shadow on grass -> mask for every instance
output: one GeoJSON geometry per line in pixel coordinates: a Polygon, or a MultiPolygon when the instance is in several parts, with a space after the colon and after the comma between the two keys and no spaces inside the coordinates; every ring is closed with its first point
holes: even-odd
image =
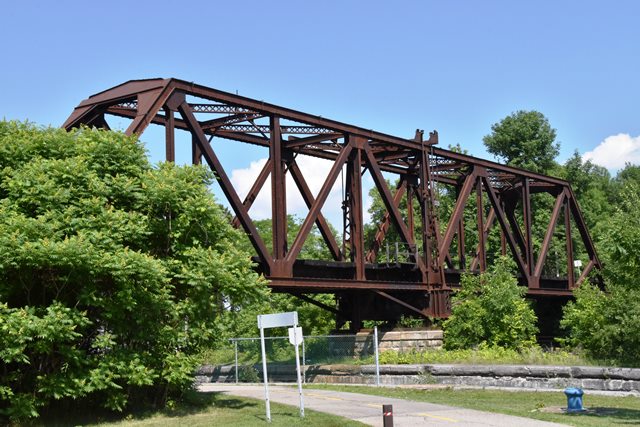
{"type": "Polygon", "coordinates": [[[208,407],[214,407],[226,409],[240,409],[248,407],[254,407],[258,405],[252,402],[248,402],[225,394],[221,392],[208,392],[188,391],[185,395],[181,404],[172,409],[166,409],[160,412],[164,415],[170,417],[181,417],[195,414],[208,407]]]}
{"type": "Polygon", "coordinates": [[[81,407],[65,405],[60,405],[49,408],[41,414],[40,418],[29,423],[21,424],[27,426],[35,427],[44,426],[56,427],[86,425],[93,425],[103,423],[123,421],[141,421],[157,415],[161,415],[171,418],[180,418],[199,413],[208,408],[239,409],[258,406],[258,404],[226,395],[220,392],[199,392],[194,390],[185,393],[180,402],[175,404],[174,408],[156,409],[132,410],[121,413],[114,412],[99,408],[89,406],[81,407]]]}
{"type": "Polygon", "coordinates": [[[569,414],[567,415],[578,417],[584,417],[596,419],[605,417],[613,421],[617,424],[640,425],[640,410],[635,409],[608,407],[588,407],[585,413],[569,414]]]}
{"type": "MultiPolygon", "coordinates": [[[[263,401],[250,401],[237,399],[233,397],[220,392],[198,392],[200,398],[205,399],[210,398],[212,394],[215,400],[210,403],[219,408],[236,409],[260,407],[260,413],[253,416],[256,420],[266,423],[267,422],[266,413],[263,401]]],[[[272,421],[275,417],[280,421],[285,420],[289,420],[293,423],[300,421],[299,413],[284,409],[277,409],[278,404],[271,403],[271,415],[272,421]]],[[[287,421],[285,424],[289,424],[287,421]]]]}
{"type": "MultiPolygon", "coordinates": [[[[271,416],[272,420],[277,419],[280,423],[284,419],[292,422],[291,423],[285,422],[285,424],[293,424],[300,421],[301,419],[297,413],[288,412],[284,412],[276,410],[275,411],[272,406],[271,411],[271,416]]],[[[266,414],[264,412],[259,415],[256,415],[253,417],[261,422],[267,423],[266,414]]]]}

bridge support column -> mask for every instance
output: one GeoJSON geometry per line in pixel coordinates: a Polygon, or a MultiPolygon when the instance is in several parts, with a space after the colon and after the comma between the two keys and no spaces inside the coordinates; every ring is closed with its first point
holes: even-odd
{"type": "Polygon", "coordinates": [[[283,152],[279,118],[275,117],[270,117],[270,135],[269,156],[272,167],[271,176],[272,208],[272,240],[273,244],[272,253],[275,263],[276,264],[285,257],[287,250],[287,223],[286,200],[286,185],[283,152]]]}
{"type": "Polygon", "coordinates": [[[365,255],[363,229],[362,188],[361,176],[362,162],[362,153],[359,147],[363,144],[362,138],[349,138],[349,143],[353,144],[355,148],[351,153],[347,165],[346,203],[348,204],[349,226],[349,240],[350,258],[355,266],[355,280],[365,280],[365,255]]]}

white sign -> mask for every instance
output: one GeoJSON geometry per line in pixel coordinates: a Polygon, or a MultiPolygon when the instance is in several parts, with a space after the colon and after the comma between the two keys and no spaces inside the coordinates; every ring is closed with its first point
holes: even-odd
{"type": "Polygon", "coordinates": [[[262,357],[263,375],[265,390],[266,417],[268,422],[271,422],[270,403],[268,385],[267,365],[264,334],[264,329],[289,326],[293,326],[293,328],[289,328],[289,339],[295,347],[297,379],[300,403],[300,416],[304,419],[304,407],[301,378],[299,357],[298,344],[302,342],[302,328],[298,327],[298,312],[287,312],[285,313],[269,314],[257,316],[257,322],[260,330],[262,357]]]}
{"type": "Polygon", "coordinates": [[[288,328],[288,333],[289,341],[292,345],[296,345],[296,346],[300,345],[303,341],[302,327],[297,327],[295,328],[288,328]]]}
{"type": "Polygon", "coordinates": [[[274,314],[258,315],[258,327],[263,329],[279,327],[293,326],[298,324],[297,312],[288,312],[284,313],[278,313],[274,314]]]}

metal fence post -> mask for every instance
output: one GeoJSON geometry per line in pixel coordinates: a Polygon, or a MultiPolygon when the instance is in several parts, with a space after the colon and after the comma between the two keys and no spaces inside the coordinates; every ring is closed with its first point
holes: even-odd
{"type": "Polygon", "coordinates": [[[302,346],[302,362],[303,378],[303,383],[307,384],[306,383],[306,361],[305,346],[305,342],[303,339],[302,346]]]}
{"type": "Polygon", "coordinates": [[[236,340],[234,340],[235,354],[235,383],[238,384],[238,341],[236,340]]]}
{"type": "Polygon", "coordinates": [[[380,387],[379,359],[378,342],[378,331],[377,326],[374,326],[374,349],[375,355],[376,377],[376,385],[380,387]]]}

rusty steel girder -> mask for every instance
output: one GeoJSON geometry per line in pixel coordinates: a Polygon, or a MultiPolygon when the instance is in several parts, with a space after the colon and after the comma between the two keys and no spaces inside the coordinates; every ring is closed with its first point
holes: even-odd
{"type": "Polygon", "coordinates": [[[132,119],[125,133],[141,135],[150,124],[165,126],[166,161],[175,161],[175,130],[187,131],[192,137],[191,151],[194,164],[205,162],[213,171],[235,215],[233,223],[244,230],[255,250],[258,267],[275,291],[288,292],[314,302],[306,294],[325,292],[335,293],[339,298],[338,316],[357,324],[363,319],[389,319],[408,314],[446,318],[450,311],[449,298],[452,287],[458,286],[462,272],[483,272],[487,267],[491,233],[500,234],[499,253],[510,255],[518,269],[520,282],[532,297],[570,297],[573,291],[600,262],[570,185],[566,181],[437,147],[438,135],[434,130],[425,141],[421,130],[411,139],[397,137],[259,101],[176,79],[131,80],[81,101],[63,125],[67,130],[82,125],[109,128],[107,117],[111,115],[132,119]],[[268,148],[269,158],[246,197],[242,201],[212,147],[212,139],[233,140],[268,148]],[[362,175],[370,173],[387,211],[370,242],[365,242],[362,175]],[[269,251],[249,214],[249,209],[269,177],[271,181],[273,250],[269,251]],[[321,211],[339,174],[346,174],[343,205],[344,215],[342,242],[335,235],[321,211]],[[293,241],[287,241],[286,176],[289,172],[309,211],[293,241]],[[296,160],[298,155],[312,156],[333,161],[332,167],[319,192],[313,194],[296,160]],[[303,246],[315,223],[334,261],[298,260],[303,246]],[[548,218],[541,241],[533,237],[532,202],[538,193],[552,198],[552,207],[547,202],[548,218]],[[390,229],[394,229],[406,255],[401,262],[379,261],[390,229]],[[556,268],[556,276],[544,274],[553,241],[556,260],[561,258],[564,266],[556,268]],[[580,245],[586,264],[577,277],[574,271],[574,247],[580,245]],[[439,199],[455,192],[448,218],[438,212],[439,199]],[[383,174],[398,176],[396,188],[390,188],[383,174]],[[562,256],[557,253],[557,239],[565,240],[562,256]],[[468,244],[470,228],[473,232],[473,249],[468,244]]]}

